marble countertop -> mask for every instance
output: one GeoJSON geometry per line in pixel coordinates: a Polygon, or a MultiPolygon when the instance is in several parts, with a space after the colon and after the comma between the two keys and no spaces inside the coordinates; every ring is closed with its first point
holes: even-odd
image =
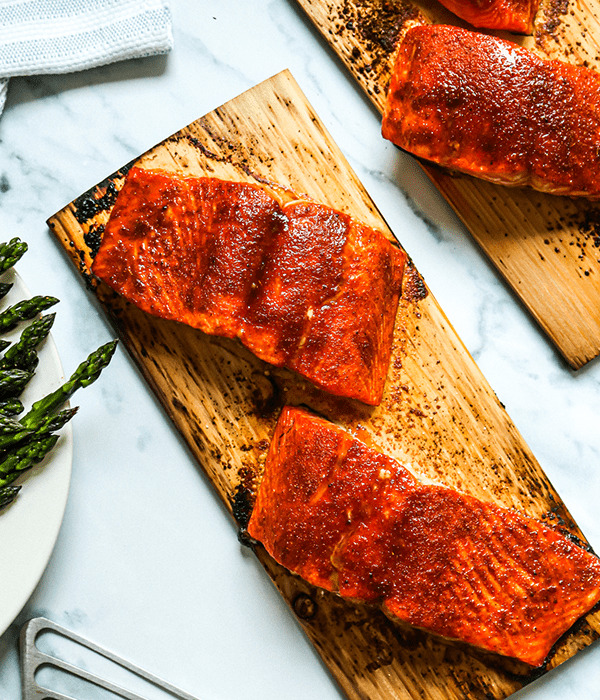
{"type": "MultiPolygon", "coordinates": [[[[600,552],[600,364],[596,360],[577,372],[569,369],[414,161],[381,139],[378,115],[293,0],[172,0],[175,48],[169,55],[129,61],[71,75],[12,79],[0,125],[0,239],[21,236],[31,247],[17,268],[32,293],[51,294],[60,298],[53,335],[66,371],[75,367],[90,351],[113,337],[111,328],[45,224],[48,217],[128,161],[187,124],[283,69],[289,69],[405,248],[593,547],[600,552]]],[[[21,698],[17,643],[20,628],[30,617],[45,616],[89,638],[205,700],[270,698],[338,700],[343,696],[251,552],[238,544],[235,527],[125,351],[120,347],[101,381],[76,396],[80,411],[73,423],[73,475],[64,521],[47,569],[21,613],[0,639],[0,698],[14,700],[21,698]]],[[[514,696],[522,700],[599,698],[600,648],[598,643],[514,696]]]]}

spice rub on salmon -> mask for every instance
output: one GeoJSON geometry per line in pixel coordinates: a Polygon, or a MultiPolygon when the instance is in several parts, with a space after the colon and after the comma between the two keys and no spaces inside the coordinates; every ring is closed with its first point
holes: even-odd
{"type": "Polygon", "coordinates": [[[540,0],[440,0],[441,4],[459,17],[465,20],[474,27],[501,30],[525,34],[532,31],[534,19],[540,4],[540,0]]]}
{"type": "Polygon", "coordinates": [[[173,173],[132,168],[118,195],[92,267],[93,273],[126,299],[150,314],[188,324],[209,334],[239,339],[253,354],[273,365],[294,370],[330,393],[377,405],[382,399],[391,353],[394,326],[407,255],[379,232],[330,207],[308,200],[285,201],[259,185],[201,177],[183,177],[173,173]]]}
{"type": "Polygon", "coordinates": [[[383,136],[404,150],[439,165],[503,185],[526,186],[552,194],[600,198],[600,76],[595,70],[554,60],[543,60],[530,51],[496,37],[444,25],[424,25],[409,29],[399,48],[384,112],[382,128],[383,136]]]}
{"type": "Polygon", "coordinates": [[[353,437],[350,433],[301,409],[285,407],[277,423],[248,528],[249,536],[261,542],[275,560],[311,583],[355,601],[382,605],[386,614],[423,629],[537,666],[541,665],[557,639],[600,600],[600,560],[563,535],[533,519],[442,486],[420,484],[403,465],[353,437]]]}

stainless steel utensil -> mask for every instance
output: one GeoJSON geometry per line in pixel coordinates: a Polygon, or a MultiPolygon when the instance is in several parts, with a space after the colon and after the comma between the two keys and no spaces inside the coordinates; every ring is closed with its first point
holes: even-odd
{"type": "Polygon", "coordinates": [[[45,618],[35,618],[30,620],[23,626],[20,637],[21,679],[23,700],[84,700],[84,697],[75,699],[62,693],[39,686],[35,678],[36,674],[43,666],[57,669],[111,692],[116,696],[129,700],[146,700],[144,697],[51,655],[40,651],[36,644],[39,635],[47,631],[55,633],[92,651],[151,684],[180,700],[198,700],[198,699],[136,666],[94,643],[72,632],[45,618]]]}

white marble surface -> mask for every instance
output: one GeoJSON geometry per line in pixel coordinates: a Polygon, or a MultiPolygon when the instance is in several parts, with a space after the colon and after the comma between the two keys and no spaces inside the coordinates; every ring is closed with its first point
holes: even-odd
{"type": "MultiPolygon", "coordinates": [[[[50,293],[61,299],[53,332],[66,372],[113,333],[45,225],[46,218],[126,162],[175,131],[282,69],[289,68],[413,260],[592,545],[600,551],[600,364],[596,361],[576,373],[570,371],[487,262],[448,206],[409,157],[404,157],[380,137],[378,116],[292,0],[173,0],[174,48],[170,55],[126,62],[74,75],[12,79],[5,110],[0,120],[0,239],[21,236],[31,247],[17,268],[33,293],[50,293]]],[[[47,570],[23,611],[0,639],[0,697],[4,700],[20,699],[17,641],[19,628],[28,618],[43,615],[79,632],[205,700],[270,698],[339,700],[342,695],[251,553],[238,544],[235,528],[125,352],[120,348],[102,379],[76,397],[81,409],[73,424],[74,444],[73,478],[63,525],[47,570]]],[[[600,645],[596,645],[515,696],[527,700],[600,698],[600,645]]]]}

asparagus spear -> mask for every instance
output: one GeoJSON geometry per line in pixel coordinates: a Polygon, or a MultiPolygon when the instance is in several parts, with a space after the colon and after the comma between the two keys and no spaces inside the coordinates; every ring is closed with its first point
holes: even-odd
{"type": "Polygon", "coordinates": [[[21,356],[19,360],[19,365],[14,367],[16,368],[31,372],[33,373],[39,363],[39,359],[37,351],[34,349],[24,349],[21,356]]]}
{"type": "Polygon", "coordinates": [[[23,403],[17,398],[12,397],[0,400],[0,414],[7,416],[12,416],[20,414],[24,409],[23,403]]]}
{"type": "Polygon", "coordinates": [[[0,489],[3,489],[10,484],[16,480],[22,474],[17,471],[13,471],[0,478],[0,489]]]}
{"type": "Polygon", "coordinates": [[[49,413],[41,415],[37,421],[26,427],[19,421],[5,415],[0,414],[0,459],[2,450],[14,449],[15,446],[23,446],[38,438],[61,429],[78,412],[78,407],[64,409],[56,414],[49,413]]]}
{"type": "Polygon", "coordinates": [[[33,434],[34,431],[30,428],[25,427],[18,421],[8,416],[0,415],[0,450],[4,450],[19,443],[26,438],[33,434]]]}
{"type": "Polygon", "coordinates": [[[60,437],[52,432],[64,426],[77,412],[78,408],[70,408],[62,411],[58,414],[41,419],[35,432],[28,431],[24,441],[15,445],[9,450],[5,450],[0,458],[0,509],[12,501],[21,487],[10,487],[10,485],[22,472],[40,462],[52,449],[60,437]]]}
{"type": "Polygon", "coordinates": [[[13,285],[12,283],[0,282],[0,299],[5,297],[8,293],[12,287],[13,285]]]}
{"type": "Polygon", "coordinates": [[[42,436],[46,434],[60,430],[78,411],[78,407],[64,409],[56,414],[51,414],[43,416],[38,422],[38,423],[30,427],[34,436],[42,436]]]}
{"type": "Polygon", "coordinates": [[[68,381],[55,391],[33,404],[30,410],[20,421],[24,428],[33,429],[41,419],[56,410],[72,396],[77,389],[86,387],[93,383],[99,376],[101,372],[109,363],[116,348],[117,341],[110,341],[90,354],[86,360],[79,365],[68,381]]]}
{"type": "Polygon", "coordinates": [[[17,396],[22,392],[33,375],[33,372],[19,369],[7,369],[0,372],[0,399],[11,398],[9,397],[17,396]]]}
{"type": "Polygon", "coordinates": [[[20,446],[3,456],[0,462],[0,489],[15,480],[22,472],[40,462],[55,445],[59,438],[57,434],[51,434],[40,437],[25,445],[20,446]]]}
{"type": "Polygon", "coordinates": [[[7,416],[0,415],[0,451],[3,450],[13,449],[17,446],[24,446],[35,440],[48,434],[59,430],[77,413],[78,407],[65,409],[57,414],[45,414],[41,416],[37,422],[25,428],[22,423],[7,416]]]}
{"type": "Polygon", "coordinates": [[[8,434],[15,433],[22,431],[23,427],[21,423],[13,418],[5,415],[0,415],[0,437],[8,434]]]}
{"type": "MultiPolygon", "coordinates": [[[[54,320],[54,313],[33,321],[22,333],[18,342],[10,348],[10,342],[0,339],[0,352],[9,349],[0,360],[0,509],[14,500],[21,487],[11,485],[21,472],[41,461],[55,445],[59,436],[53,433],[67,423],[77,412],[78,408],[59,409],[74,393],[77,389],[88,386],[97,379],[112,357],[117,343],[113,341],[99,348],[80,364],[69,380],[58,389],[34,404],[21,422],[11,417],[23,412],[23,404],[15,397],[20,394],[31,377],[38,362],[36,348],[48,334],[54,320]]],[[[0,313],[0,332],[10,331],[20,323],[34,318],[41,312],[58,302],[54,296],[36,296],[31,299],[20,302],[0,313]]],[[[13,267],[27,250],[27,244],[15,238],[7,243],[0,243],[0,274],[13,267]]],[[[8,293],[12,284],[0,282],[0,300],[8,293]]]]}
{"type": "Polygon", "coordinates": [[[0,331],[6,332],[16,327],[20,322],[34,318],[37,314],[55,304],[60,300],[51,296],[35,296],[30,299],[24,300],[8,308],[0,314],[0,331]]]}
{"type": "Polygon", "coordinates": [[[0,508],[3,508],[8,505],[14,500],[21,488],[21,485],[17,486],[7,485],[0,489],[0,508]]]}
{"type": "Polygon", "coordinates": [[[34,349],[46,338],[50,331],[54,322],[56,314],[52,313],[35,320],[28,326],[22,332],[18,342],[8,349],[3,358],[0,359],[0,369],[12,367],[31,371],[37,366],[38,362],[37,354],[34,349]]]}
{"type": "Polygon", "coordinates": [[[27,251],[28,247],[26,243],[15,237],[8,242],[0,244],[0,274],[13,267],[16,263],[24,254],[27,251]]]}

